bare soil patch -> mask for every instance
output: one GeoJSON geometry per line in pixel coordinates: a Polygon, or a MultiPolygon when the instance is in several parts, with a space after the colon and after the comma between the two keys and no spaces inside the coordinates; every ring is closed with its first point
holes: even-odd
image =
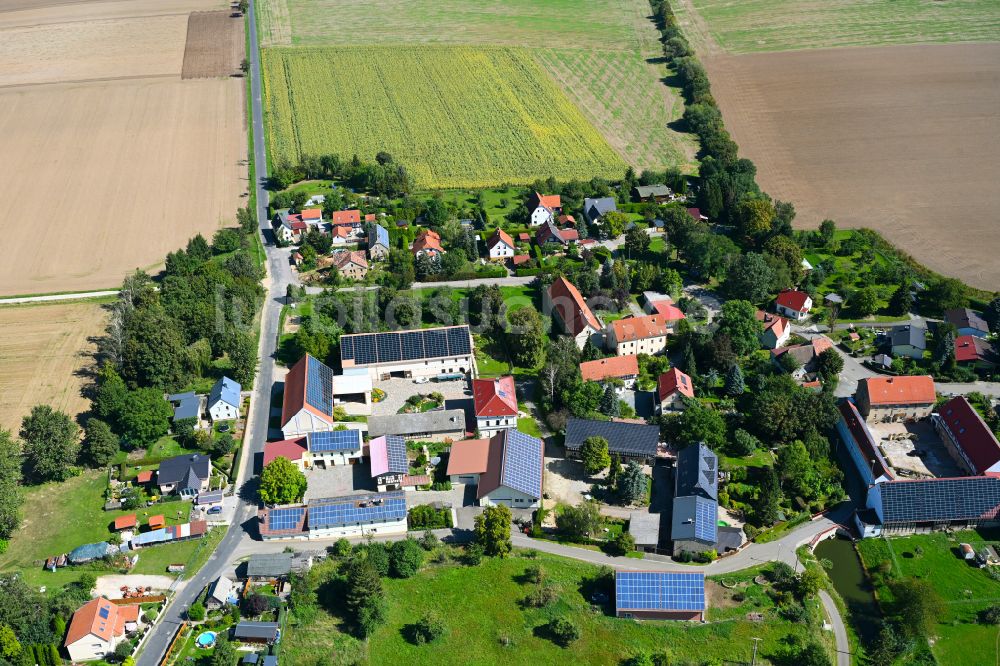
{"type": "Polygon", "coordinates": [[[1000,281],[1000,263],[995,261],[1000,242],[996,231],[1000,212],[1000,78],[1000,44],[987,43],[822,50],[738,56],[714,56],[706,60],[715,95],[742,153],[758,165],[758,181],[772,196],[796,204],[796,226],[811,228],[827,217],[846,227],[872,227],[928,267],[985,289],[996,289],[1000,281]]]}
{"type": "Polygon", "coordinates": [[[242,18],[234,18],[231,11],[216,11],[212,12],[195,12],[189,15],[182,73],[182,79],[209,78],[228,76],[238,73],[240,63],[244,57],[245,45],[242,18]]]}
{"type": "Polygon", "coordinates": [[[73,416],[89,408],[89,403],[80,392],[88,383],[96,346],[91,338],[103,334],[107,312],[101,304],[92,302],[78,302],[0,307],[0,427],[17,431],[23,418],[35,404],[48,404],[73,416]]]}
{"type": "Polygon", "coordinates": [[[6,195],[0,205],[0,218],[9,221],[4,240],[4,261],[0,266],[0,294],[7,295],[107,288],[118,285],[129,270],[158,268],[166,253],[184,244],[191,235],[200,232],[210,236],[222,224],[232,224],[246,189],[246,146],[242,79],[185,81],[156,79],[94,84],[38,86],[0,90],[0,177],[6,195]],[[23,224],[25,208],[42,212],[23,224]]]}

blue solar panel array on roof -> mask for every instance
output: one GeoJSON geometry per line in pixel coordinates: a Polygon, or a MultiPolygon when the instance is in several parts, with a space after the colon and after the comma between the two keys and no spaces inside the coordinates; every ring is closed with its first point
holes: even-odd
{"type": "Polygon", "coordinates": [[[542,442],[538,439],[515,430],[506,430],[506,440],[501,480],[502,484],[536,498],[541,498],[542,472],[542,442]]]}
{"type": "Polygon", "coordinates": [[[311,357],[307,358],[306,397],[308,403],[321,412],[332,415],[333,411],[333,371],[325,365],[311,357]]]}
{"type": "Polygon", "coordinates": [[[364,365],[456,356],[470,355],[472,350],[469,328],[466,324],[450,328],[346,335],[341,337],[341,360],[353,360],[356,365],[364,365]]]}
{"type": "Polygon", "coordinates": [[[101,607],[99,610],[99,616],[104,619],[108,619],[109,617],[109,609],[106,607],[101,607]]]}
{"type": "Polygon", "coordinates": [[[386,442],[389,472],[399,474],[406,474],[409,470],[406,443],[403,437],[395,435],[387,435],[386,442]]]}
{"type": "Polygon", "coordinates": [[[1000,509],[1000,478],[979,476],[973,477],[911,481],[896,481],[879,484],[882,503],[882,519],[884,523],[904,523],[982,519],[995,519],[1000,509]]]}
{"type": "Polygon", "coordinates": [[[324,431],[309,433],[308,438],[310,452],[317,453],[331,451],[340,451],[361,449],[362,444],[360,430],[346,430],[324,431]]]}
{"type": "Polygon", "coordinates": [[[401,520],[407,516],[405,496],[402,492],[374,495],[314,500],[310,502],[308,509],[308,520],[310,529],[324,528],[375,522],[401,520]]]}
{"type": "Polygon", "coordinates": [[[703,573],[640,572],[632,571],[618,571],[616,575],[616,608],[620,611],[638,610],[661,611],[700,611],[705,609],[705,586],[703,573]]]}
{"type": "Polygon", "coordinates": [[[388,231],[382,226],[378,224],[373,225],[374,232],[374,242],[382,245],[387,248],[389,247],[389,238],[388,231]]]}
{"type": "Polygon", "coordinates": [[[708,542],[714,543],[717,538],[717,505],[715,501],[696,496],[696,510],[694,530],[696,538],[708,542]]]}
{"type": "Polygon", "coordinates": [[[305,507],[292,507],[288,508],[279,508],[271,509],[268,515],[268,529],[274,531],[295,529],[300,523],[305,512],[305,507]]]}

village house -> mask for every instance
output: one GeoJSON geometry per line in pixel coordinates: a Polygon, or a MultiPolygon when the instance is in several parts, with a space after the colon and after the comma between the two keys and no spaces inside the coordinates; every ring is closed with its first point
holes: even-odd
{"type": "Polygon", "coordinates": [[[708,217],[703,214],[698,207],[690,207],[685,210],[693,220],[697,222],[708,222],[708,217]]]}
{"type": "Polygon", "coordinates": [[[185,454],[162,461],[159,466],[156,477],[159,490],[162,495],[167,495],[175,493],[186,499],[192,499],[197,495],[208,490],[211,473],[210,459],[207,455],[197,454],[185,454]]]}
{"type": "Polygon", "coordinates": [[[333,429],[335,421],[333,417],[334,403],[331,389],[334,375],[333,370],[307,353],[286,374],[284,385],[284,398],[282,406],[281,427],[284,437],[288,439],[311,432],[333,429]]]}
{"type": "Polygon", "coordinates": [[[354,234],[358,233],[361,229],[362,223],[360,210],[356,209],[333,211],[331,218],[331,227],[346,227],[351,229],[354,234]]]}
{"type": "Polygon", "coordinates": [[[368,449],[371,477],[374,481],[378,492],[382,492],[412,489],[418,484],[413,482],[410,477],[406,441],[402,436],[392,435],[383,435],[369,440],[368,449]]]}
{"type": "Polygon", "coordinates": [[[542,497],[543,469],[543,442],[539,439],[522,433],[516,429],[506,429],[498,432],[489,439],[459,441],[453,444],[447,472],[453,482],[477,486],[477,499],[480,506],[504,505],[513,508],[537,508],[542,497]]]}
{"type": "Polygon", "coordinates": [[[204,604],[210,610],[215,610],[238,603],[238,592],[235,582],[225,576],[220,576],[209,585],[204,604]]]}
{"type": "Polygon", "coordinates": [[[367,242],[369,259],[373,261],[380,260],[385,260],[388,256],[390,248],[389,243],[389,237],[387,229],[379,224],[373,223],[368,226],[367,236],[367,242]]]}
{"type": "Polygon", "coordinates": [[[700,622],[704,620],[706,601],[704,572],[629,571],[615,571],[615,617],[648,620],[675,620],[700,622]]]}
{"type": "Polygon", "coordinates": [[[229,378],[224,376],[214,384],[208,398],[208,413],[213,422],[232,420],[239,417],[241,388],[240,384],[229,378]]]}
{"type": "Polygon", "coordinates": [[[896,357],[907,357],[915,359],[922,359],[926,348],[926,341],[927,329],[921,326],[907,324],[892,328],[889,334],[889,338],[892,355],[896,357]]]}
{"type": "Polygon", "coordinates": [[[642,317],[629,316],[612,322],[607,326],[606,333],[607,348],[620,356],[643,354],[653,355],[658,354],[666,349],[669,325],[661,315],[647,315],[642,317]]]}
{"type": "Polygon", "coordinates": [[[989,342],[980,337],[972,335],[963,335],[955,339],[955,358],[957,363],[970,366],[976,369],[992,370],[997,367],[998,361],[994,346],[989,342]]]}
{"type": "Polygon", "coordinates": [[[968,308],[958,308],[945,311],[944,316],[944,321],[955,326],[957,330],[956,336],[973,336],[979,338],[986,338],[989,334],[989,328],[985,320],[976,312],[968,308]]]}
{"type": "Polygon", "coordinates": [[[359,463],[363,455],[363,435],[360,429],[344,427],[344,429],[314,432],[290,439],[265,443],[262,465],[266,466],[277,457],[284,457],[303,470],[317,467],[325,469],[330,467],[355,464],[359,463]]]}
{"type": "Polygon", "coordinates": [[[411,247],[412,252],[415,257],[426,256],[433,258],[439,257],[446,252],[441,245],[441,236],[436,232],[429,229],[425,229],[418,234],[411,247]]]}
{"type": "Polygon", "coordinates": [[[477,429],[482,437],[490,437],[501,430],[517,427],[518,407],[514,379],[510,375],[494,379],[477,379],[472,382],[474,409],[477,429]]]}
{"type": "Polygon", "coordinates": [[[718,482],[718,457],[703,443],[688,445],[678,452],[674,477],[675,484],[671,533],[674,555],[679,556],[682,552],[697,553],[715,549],[718,538],[717,514],[718,482]]]}
{"type": "Polygon", "coordinates": [[[281,240],[287,243],[296,243],[301,242],[302,236],[310,230],[321,230],[322,222],[322,209],[306,209],[298,213],[290,213],[288,209],[281,209],[276,212],[272,223],[276,236],[281,240]]]}
{"type": "Polygon", "coordinates": [[[653,292],[644,292],[644,304],[643,309],[647,314],[659,316],[665,325],[668,334],[674,334],[677,322],[687,318],[682,310],[673,303],[671,297],[653,292]]]}
{"type": "Polygon", "coordinates": [[[535,241],[539,246],[543,246],[547,244],[557,244],[566,246],[579,240],[579,234],[577,230],[572,228],[567,228],[561,229],[550,221],[542,224],[535,234],[535,241]]]}
{"type": "Polygon", "coordinates": [[[340,336],[341,365],[345,375],[352,372],[351,368],[364,368],[373,380],[386,380],[392,377],[414,378],[425,377],[429,378],[469,374],[474,378],[477,374],[471,334],[468,324],[454,326],[375,333],[363,333],[340,336]]]}
{"type": "Polygon", "coordinates": [[[926,375],[921,376],[871,377],[859,380],[855,400],[859,411],[869,423],[921,419],[930,415],[936,400],[933,378],[926,375]]]}
{"type": "Polygon", "coordinates": [[[515,252],[515,247],[513,239],[506,232],[501,229],[497,228],[487,242],[487,250],[489,259],[495,261],[502,261],[514,256],[515,252]]]}
{"type": "Polygon", "coordinates": [[[762,347],[771,350],[777,349],[787,343],[791,333],[791,328],[787,319],[761,310],[756,310],[756,319],[762,324],[763,328],[759,336],[762,347]]]}
{"type": "Polygon", "coordinates": [[[671,200],[673,194],[671,190],[668,186],[661,184],[654,184],[652,185],[640,185],[633,187],[632,192],[633,198],[640,202],[659,203],[665,203],[671,200]]]}
{"type": "Polygon", "coordinates": [[[582,349],[588,340],[594,337],[598,338],[602,327],[601,323],[591,310],[577,288],[564,277],[560,275],[544,293],[543,312],[548,315],[554,315],[561,329],[568,335],[574,338],[578,348],[582,349]]]}
{"type": "Polygon", "coordinates": [[[616,200],[612,197],[603,197],[599,198],[585,198],[583,209],[583,216],[586,221],[591,224],[597,223],[605,215],[610,212],[617,211],[616,200]]]}
{"type": "Polygon", "coordinates": [[[527,203],[527,207],[530,214],[530,225],[536,226],[553,221],[557,213],[561,212],[561,199],[560,195],[542,195],[537,192],[533,192],[529,197],[527,203]]]}
{"type": "Polygon", "coordinates": [[[331,243],[335,246],[344,246],[355,243],[357,239],[353,232],[352,228],[344,226],[331,227],[331,243]]]}
{"type": "Polygon", "coordinates": [[[660,414],[673,411],[681,411],[685,408],[684,399],[691,399],[695,398],[694,386],[690,376],[674,367],[659,376],[657,384],[657,409],[660,414]]]}
{"type": "Polygon", "coordinates": [[[567,421],[564,442],[567,458],[578,459],[582,445],[589,437],[603,437],[608,443],[609,454],[618,457],[623,463],[634,460],[642,464],[650,464],[656,459],[660,440],[660,431],[658,426],[621,420],[604,421],[571,417],[567,421]]]}
{"type": "Polygon", "coordinates": [[[827,350],[833,348],[833,343],[829,338],[820,335],[807,342],[797,345],[772,349],[770,353],[772,362],[777,369],[789,372],[795,379],[802,379],[814,372],[816,368],[816,363],[818,356],[827,350]],[[789,369],[787,358],[794,359],[793,368],[789,369]]]}
{"type": "Polygon", "coordinates": [[[342,277],[355,280],[362,280],[366,277],[368,270],[368,263],[365,257],[365,253],[361,251],[345,251],[336,252],[333,256],[333,264],[342,277]]]}
{"type": "Polygon", "coordinates": [[[167,395],[166,400],[174,407],[173,422],[175,426],[181,421],[193,420],[195,428],[199,428],[201,424],[202,406],[202,398],[192,391],[187,392],[167,395]]]}
{"type": "Polygon", "coordinates": [[[97,597],[83,605],[74,613],[67,630],[64,646],[70,658],[74,661],[88,661],[101,659],[114,652],[115,648],[125,639],[127,634],[135,632],[142,623],[140,609],[137,604],[116,605],[104,597],[97,597]]]}
{"type": "Polygon", "coordinates": [[[776,306],[776,310],[779,315],[785,316],[792,320],[800,321],[808,317],[813,304],[811,297],[805,292],[797,290],[787,289],[782,291],[777,295],[776,306]]]}
{"type": "Polygon", "coordinates": [[[637,355],[632,354],[624,355],[584,362],[579,365],[583,382],[595,381],[600,382],[610,379],[621,380],[623,389],[630,389],[634,388],[639,372],[637,355]]]}

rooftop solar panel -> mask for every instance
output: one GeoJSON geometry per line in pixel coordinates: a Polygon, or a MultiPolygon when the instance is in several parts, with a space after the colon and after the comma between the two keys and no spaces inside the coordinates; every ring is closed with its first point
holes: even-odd
{"type": "Polygon", "coordinates": [[[507,431],[501,480],[502,484],[536,498],[541,498],[542,474],[542,443],[539,439],[526,435],[515,429],[507,431]]]}
{"type": "Polygon", "coordinates": [[[402,354],[400,344],[400,334],[396,333],[380,333],[375,334],[378,359],[379,363],[388,363],[397,362],[402,359],[402,354]]]}
{"type": "Polygon", "coordinates": [[[471,353],[471,344],[469,331],[467,327],[447,328],[447,333],[449,349],[449,355],[459,356],[471,353]]]}
{"type": "Polygon", "coordinates": [[[444,357],[448,355],[447,335],[444,329],[437,329],[435,330],[429,330],[424,332],[425,358],[444,357]]]}
{"type": "Polygon", "coordinates": [[[655,457],[660,436],[659,426],[649,425],[571,418],[567,422],[565,442],[567,449],[574,451],[579,449],[587,438],[593,436],[600,436],[608,441],[610,452],[655,457]]]}
{"type": "Polygon", "coordinates": [[[976,519],[995,519],[1000,513],[1000,479],[980,476],[959,478],[888,482],[877,485],[882,497],[882,519],[884,523],[906,523],[976,519]]]}
{"type": "Polygon", "coordinates": [[[354,345],[355,363],[361,365],[377,363],[377,353],[374,334],[359,334],[354,336],[354,345]]]}
{"type": "Polygon", "coordinates": [[[306,398],[309,404],[324,414],[332,415],[333,411],[333,371],[322,363],[313,358],[309,357],[307,363],[306,398]]]}
{"type": "Polygon", "coordinates": [[[403,360],[411,360],[424,358],[424,334],[419,331],[408,331],[400,334],[403,360]]]}
{"type": "Polygon", "coordinates": [[[674,611],[702,611],[705,607],[704,575],[699,573],[642,572],[628,571],[618,571],[616,575],[616,607],[619,611],[627,610],[674,611]]]}
{"type": "Polygon", "coordinates": [[[341,338],[341,360],[354,360],[356,365],[364,365],[380,363],[393,363],[418,359],[468,355],[472,352],[470,333],[467,324],[450,328],[393,332],[353,334],[341,338]]]}
{"type": "Polygon", "coordinates": [[[295,529],[300,522],[305,512],[305,507],[291,507],[287,508],[275,508],[268,512],[268,529],[272,531],[287,530],[295,529]]]}
{"type": "Polygon", "coordinates": [[[717,537],[717,507],[716,502],[699,497],[696,505],[695,528],[695,534],[696,538],[709,542],[715,542],[717,537]]]}
{"type": "Polygon", "coordinates": [[[311,529],[340,526],[354,524],[405,519],[407,513],[404,493],[387,493],[380,495],[372,495],[315,500],[309,503],[309,525],[311,529]]]}
{"type": "Polygon", "coordinates": [[[344,451],[360,449],[362,444],[361,439],[361,432],[358,430],[336,430],[334,431],[323,431],[310,433],[308,439],[310,451],[318,453],[332,451],[344,451]]]}
{"type": "Polygon", "coordinates": [[[341,341],[341,356],[342,360],[354,360],[354,340],[352,336],[342,336],[341,341]]]}
{"type": "Polygon", "coordinates": [[[401,436],[389,435],[386,439],[389,473],[406,474],[409,470],[408,460],[405,439],[401,436]]]}

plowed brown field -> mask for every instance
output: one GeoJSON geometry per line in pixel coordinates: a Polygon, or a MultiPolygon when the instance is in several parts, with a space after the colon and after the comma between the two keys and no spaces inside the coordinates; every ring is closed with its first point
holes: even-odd
{"type": "Polygon", "coordinates": [[[22,419],[34,405],[44,403],[75,416],[89,406],[80,391],[89,381],[87,375],[92,366],[95,347],[90,339],[103,333],[107,313],[102,305],[90,302],[0,307],[0,427],[11,429],[16,433],[22,419]]]}
{"type": "Polygon", "coordinates": [[[874,228],[928,267],[986,289],[1000,289],[1000,186],[1000,44],[987,43],[820,50],[734,56],[713,56],[706,59],[714,94],[741,152],[757,164],[759,182],[772,196],[796,204],[798,227],[813,227],[828,217],[843,226],[874,228]]]}
{"type": "Polygon", "coordinates": [[[239,67],[245,51],[244,23],[242,18],[234,18],[231,11],[218,11],[214,12],[194,12],[189,16],[182,72],[182,78],[209,78],[230,76],[239,72],[239,67]]]}

